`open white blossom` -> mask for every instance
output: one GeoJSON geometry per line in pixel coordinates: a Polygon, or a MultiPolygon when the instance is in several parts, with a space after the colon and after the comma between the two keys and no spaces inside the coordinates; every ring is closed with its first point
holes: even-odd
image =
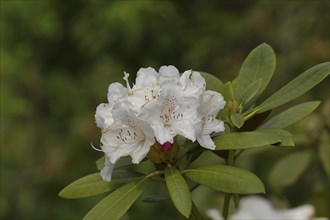
{"type": "Polygon", "coordinates": [[[194,127],[194,120],[199,120],[197,112],[198,103],[198,99],[193,98],[189,98],[183,97],[182,93],[180,93],[180,88],[178,84],[173,84],[170,80],[162,82],[160,89],[160,94],[157,100],[150,102],[143,107],[139,115],[142,119],[149,123],[154,130],[157,141],[161,144],[168,142],[173,143],[174,139],[173,139],[176,135],[180,135],[194,141],[196,140],[196,131],[194,127]]]}
{"type": "Polygon", "coordinates": [[[199,143],[202,147],[207,148],[213,150],[215,149],[215,145],[213,141],[210,136],[211,133],[216,132],[223,132],[225,128],[224,127],[224,123],[216,118],[217,115],[220,109],[224,108],[226,103],[223,98],[221,94],[216,92],[210,91],[208,90],[202,94],[201,99],[201,103],[199,106],[198,111],[201,115],[202,119],[200,124],[196,126],[198,126],[197,139],[199,143]]]}
{"type": "Polygon", "coordinates": [[[135,112],[139,112],[142,106],[151,101],[157,98],[159,93],[159,75],[155,70],[155,69],[148,67],[150,68],[142,68],[137,72],[136,83],[130,91],[129,93],[128,100],[132,103],[133,109],[135,112]]]}
{"type": "MultiPolygon", "coordinates": [[[[325,220],[328,218],[313,218],[315,211],[314,207],[308,204],[297,207],[291,209],[287,209],[277,210],[273,207],[269,201],[261,197],[257,196],[249,196],[241,199],[238,210],[234,214],[229,217],[230,220],[284,220],[282,219],[289,220],[325,220]]],[[[213,220],[223,220],[223,218],[218,210],[214,209],[209,209],[206,214],[213,220]]]]}
{"type": "Polygon", "coordinates": [[[154,133],[150,126],[145,122],[141,120],[135,115],[131,109],[132,105],[127,101],[123,101],[125,102],[118,103],[114,106],[112,112],[114,120],[114,123],[108,130],[104,131],[101,139],[102,145],[103,143],[102,149],[109,158],[110,162],[114,165],[120,157],[131,155],[133,163],[138,163],[144,158],[155,141],[154,138],[154,133]]]}

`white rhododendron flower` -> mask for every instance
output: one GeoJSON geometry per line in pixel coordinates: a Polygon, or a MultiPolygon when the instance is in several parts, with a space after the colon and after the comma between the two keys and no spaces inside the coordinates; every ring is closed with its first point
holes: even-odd
{"type": "Polygon", "coordinates": [[[138,71],[135,83],[131,86],[128,80],[129,74],[125,72],[124,79],[126,82],[126,87],[119,83],[111,83],[108,90],[108,103],[102,103],[97,107],[95,117],[97,126],[101,128],[102,134],[101,142],[102,144],[102,150],[105,154],[105,165],[101,172],[103,179],[110,182],[113,168],[118,159],[125,156],[131,156],[133,163],[139,163],[148,153],[156,141],[167,150],[170,150],[174,144],[176,136],[180,135],[194,142],[197,140],[201,146],[210,149],[215,149],[215,146],[210,136],[213,132],[224,132],[224,123],[216,118],[218,112],[224,107],[225,103],[221,94],[216,92],[205,90],[206,85],[205,80],[200,73],[192,70],[187,70],[181,76],[176,66],[161,66],[158,72],[152,68],[142,68],[138,71]]]}
{"type": "Polygon", "coordinates": [[[196,140],[196,132],[194,126],[194,121],[199,120],[197,112],[198,103],[198,99],[194,98],[187,98],[182,96],[182,93],[180,93],[180,87],[176,84],[174,84],[170,81],[165,81],[161,86],[160,90],[160,94],[157,100],[155,100],[145,105],[141,110],[140,117],[149,123],[152,127],[155,133],[156,138],[159,143],[163,144],[167,142],[173,143],[174,139],[173,139],[176,135],[180,135],[194,141],[196,140]]]}
{"type": "Polygon", "coordinates": [[[122,101],[124,102],[118,103],[114,106],[112,111],[114,120],[114,124],[110,128],[103,132],[101,140],[102,145],[102,149],[109,158],[110,162],[114,165],[120,157],[128,156],[128,155],[132,157],[132,163],[138,163],[145,157],[149,150],[151,145],[155,143],[154,137],[154,133],[151,127],[145,122],[141,120],[135,115],[131,109],[132,105],[127,101],[122,101]]]}
{"type": "Polygon", "coordinates": [[[224,123],[216,118],[217,115],[220,109],[224,108],[225,104],[226,104],[221,94],[211,91],[207,91],[202,94],[201,99],[201,103],[199,106],[198,110],[202,117],[202,119],[199,132],[197,134],[197,139],[201,146],[205,148],[207,148],[213,150],[215,149],[215,145],[213,141],[210,136],[211,133],[216,132],[223,132],[224,130],[224,123]]]}
{"type": "MultiPolygon", "coordinates": [[[[293,208],[289,209],[276,210],[269,201],[261,197],[257,196],[249,196],[247,197],[243,197],[240,201],[239,207],[234,214],[229,217],[230,220],[284,220],[282,219],[289,220],[305,220],[328,219],[326,218],[313,218],[314,214],[315,214],[315,210],[313,206],[308,204],[293,208]]],[[[215,209],[209,209],[206,214],[213,220],[223,220],[223,218],[219,211],[215,209]]]]}

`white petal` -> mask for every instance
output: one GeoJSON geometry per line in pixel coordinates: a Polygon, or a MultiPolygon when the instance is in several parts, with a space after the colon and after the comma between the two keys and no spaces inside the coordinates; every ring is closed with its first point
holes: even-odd
{"type": "Polygon", "coordinates": [[[161,66],[159,70],[159,74],[162,76],[171,77],[179,77],[180,74],[178,70],[175,66],[171,65],[167,66],[161,66]]]}
{"type": "Polygon", "coordinates": [[[122,125],[126,125],[130,126],[130,120],[127,120],[135,116],[134,115],[134,114],[131,109],[132,109],[132,105],[131,103],[127,101],[125,101],[115,104],[112,110],[113,117],[114,121],[118,124],[118,126],[122,125]]]}
{"type": "Polygon", "coordinates": [[[132,163],[137,164],[141,162],[145,157],[148,153],[150,149],[150,146],[152,145],[143,145],[143,144],[140,146],[135,148],[130,155],[132,158],[132,163]]]}
{"type": "Polygon", "coordinates": [[[202,100],[200,105],[199,112],[203,115],[212,114],[216,116],[221,108],[222,109],[223,109],[226,103],[223,98],[223,96],[219,93],[213,91],[207,90],[202,95],[202,100]]]}
{"type": "Polygon", "coordinates": [[[171,83],[178,83],[180,79],[180,74],[177,68],[171,65],[167,66],[161,66],[159,70],[159,77],[160,83],[164,83],[162,82],[167,81],[169,80],[173,82],[171,83]]]}
{"type": "Polygon", "coordinates": [[[148,103],[142,107],[140,113],[139,112],[139,117],[150,124],[152,126],[158,126],[163,125],[163,123],[160,117],[161,113],[161,109],[160,106],[156,100],[155,100],[148,103]]]}
{"type": "Polygon", "coordinates": [[[141,68],[137,73],[136,82],[135,86],[138,88],[143,88],[150,85],[154,84],[154,85],[158,84],[158,73],[154,70],[156,69],[152,68],[148,67],[150,68],[141,68]]]}
{"type": "Polygon", "coordinates": [[[118,100],[119,100],[127,96],[128,92],[127,88],[125,88],[122,84],[118,83],[111,83],[108,89],[108,101],[112,107],[118,100]]]}
{"type": "Polygon", "coordinates": [[[275,210],[267,200],[263,198],[256,196],[247,196],[249,197],[245,197],[240,200],[240,205],[237,211],[231,218],[233,220],[240,220],[244,219],[250,220],[254,219],[254,220],[275,219],[283,219],[275,210]]]}
{"type": "Polygon", "coordinates": [[[110,182],[111,180],[112,173],[114,168],[115,164],[111,163],[108,156],[106,154],[105,157],[105,162],[104,166],[100,172],[100,174],[102,177],[104,181],[110,182]]]}
{"type": "Polygon", "coordinates": [[[210,136],[211,135],[198,135],[197,138],[197,140],[202,147],[212,150],[214,150],[216,146],[215,145],[213,141],[210,136]]]}
{"type": "Polygon", "coordinates": [[[212,219],[210,220],[223,220],[223,218],[220,212],[216,209],[209,209],[206,211],[206,215],[212,219]]]}
{"type": "Polygon", "coordinates": [[[138,143],[127,144],[123,145],[120,146],[115,148],[110,154],[109,152],[109,158],[112,163],[116,163],[121,157],[125,157],[126,156],[131,155],[132,151],[135,151],[133,150],[140,147],[138,146],[142,145],[138,142],[138,143]]]}
{"type": "Polygon", "coordinates": [[[196,139],[196,132],[193,124],[190,120],[184,119],[183,119],[181,120],[175,121],[172,126],[175,129],[176,133],[194,142],[196,139]]]}
{"type": "Polygon", "coordinates": [[[221,121],[217,119],[213,119],[213,121],[211,120],[206,122],[204,125],[203,129],[201,133],[204,134],[211,134],[213,132],[223,132],[225,130],[224,123],[221,121]]]}
{"type": "Polygon", "coordinates": [[[134,92],[130,95],[127,98],[127,99],[132,105],[132,110],[137,113],[140,111],[141,107],[147,103],[146,98],[145,100],[145,95],[146,95],[144,90],[140,89],[134,89],[134,92]]]}
{"type": "Polygon", "coordinates": [[[112,113],[111,112],[112,108],[110,104],[102,103],[97,107],[96,111],[95,118],[97,126],[102,129],[105,129],[111,126],[112,123],[114,122],[112,117],[112,113]]]}
{"type": "Polygon", "coordinates": [[[184,95],[184,96],[191,97],[193,96],[199,98],[201,94],[205,91],[205,79],[201,76],[199,72],[188,70],[183,73],[180,79],[181,85],[182,83],[182,88],[184,95]]]}
{"type": "Polygon", "coordinates": [[[174,135],[175,137],[177,134],[173,129],[169,127],[165,127],[164,125],[159,125],[161,126],[152,126],[153,130],[154,130],[155,136],[157,140],[160,144],[165,144],[163,143],[168,142],[173,143],[174,139],[174,135]]]}
{"type": "Polygon", "coordinates": [[[279,212],[283,217],[283,219],[298,220],[307,220],[314,216],[315,210],[315,208],[311,205],[306,204],[306,205],[301,206],[291,209],[280,211],[279,212]]]}

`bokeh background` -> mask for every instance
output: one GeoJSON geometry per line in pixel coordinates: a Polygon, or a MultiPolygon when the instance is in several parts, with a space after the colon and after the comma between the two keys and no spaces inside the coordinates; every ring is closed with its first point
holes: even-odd
{"type": "MultiPolygon", "coordinates": [[[[182,72],[187,69],[202,70],[216,75],[224,82],[234,79],[244,59],[253,48],[264,42],[271,45],[277,55],[277,67],[273,78],[263,97],[266,97],[306,69],[322,62],[329,61],[329,46],[330,2],[326,0],[301,1],[297,0],[205,1],[63,1],[37,0],[33,1],[1,0],[1,170],[0,219],[81,219],[94,204],[105,195],[77,200],[65,200],[56,196],[60,190],[74,180],[96,171],[94,161],[103,155],[91,148],[90,143],[98,144],[100,133],[94,122],[94,112],[97,105],[106,101],[107,88],[111,82],[122,81],[124,71],[131,73],[131,81],[140,67],[153,67],[157,69],[162,65],[174,65],[182,72]]],[[[322,104],[313,114],[289,129],[294,135],[297,146],[293,149],[258,149],[242,155],[237,164],[256,173],[266,184],[269,198],[279,207],[294,207],[308,202],[316,206],[316,216],[329,216],[329,180],[318,154],[318,145],[329,145],[329,78],[288,106],[308,100],[322,100],[322,104]],[[287,187],[272,187],[268,180],[270,171],[281,158],[299,150],[312,153],[312,160],[296,183],[287,187]]],[[[126,217],[133,219],[168,219],[181,219],[169,201],[158,204],[138,204],[133,206],[126,217]]],[[[193,197],[202,212],[209,208],[220,208],[223,195],[202,187],[193,192],[193,197]]],[[[207,154],[199,163],[207,163],[215,155],[207,154]]],[[[155,192],[165,192],[155,186],[149,190],[155,192]]]]}

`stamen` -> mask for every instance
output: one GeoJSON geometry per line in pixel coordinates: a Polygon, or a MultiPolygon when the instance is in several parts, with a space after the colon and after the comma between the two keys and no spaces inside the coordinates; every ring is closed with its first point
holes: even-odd
{"type": "Polygon", "coordinates": [[[91,147],[95,150],[101,152],[103,152],[102,149],[97,149],[99,148],[94,147],[93,143],[91,141],[91,147]]]}

